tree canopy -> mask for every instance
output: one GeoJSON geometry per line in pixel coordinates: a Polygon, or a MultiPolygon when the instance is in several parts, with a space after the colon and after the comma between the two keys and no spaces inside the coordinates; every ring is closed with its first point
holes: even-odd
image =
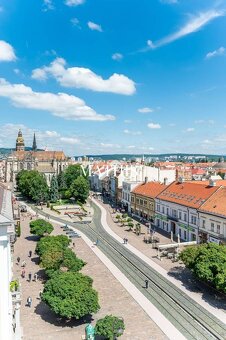
{"type": "Polygon", "coordinates": [[[64,179],[66,183],[67,188],[69,188],[75,179],[79,178],[78,177],[83,175],[82,169],[80,165],[78,164],[74,164],[76,165],[69,165],[64,172],[64,179]]]}
{"type": "Polygon", "coordinates": [[[55,176],[53,176],[51,180],[49,194],[50,201],[54,203],[55,202],[59,199],[59,191],[58,184],[57,180],[55,176]]]}
{"type": "Polygon", "coordinates": [[[112,315],[107,315],[103,318],[98,320],[95,327],[95,334],[105,337],[106,339],[113,340],[117,337],[121,336],[125,327],[123,319],[117,317],[112,315]]]}
{"type": "Polygon", "coordinates": [[[182,251],[180,255],[180,259],[184,262],[185,266],[192,270],[195,276],[201,280],[209,283],[213,285],[217,289],[225,293],[226,293],[226,247],[222,245],[218,245],[213,243],[209,243],[196,246],[189,247],[182,251]]]}
{"type": "Polygon", "coordinates": [[[88,197],[89,193],[89,184],[87,180],[83,176],[79,176],[78,178],[73,181],[69,189],[71,197],[73,197],[78,201],[82,203],[84,203],[88,197]]]}
{"type": "Polygon", "coordinates": [[[31,221],[30,224],[30,230],[31,234],[33,234],[41,237],[45,235],[46,234],[50,234],[53,230],[54,229],[51,223],[48,222],[42,219],[38,219],[34,221],[31,221]]]}
{"type": "Polygon", "coordinates": [[[56,245],[60,247],[62,250],[66,249],[69,245],[71,241],[66,235],[60,235],[54,236],[50,235],[52,236],[47,236],[39,240],[36,247],[36,253],[42,256],[43,253],[51,248],[56,245]]]}
{"type": "Polygon", "coordinates": [[[49,193],[49,189],[44,175],[35,170],[23,170],[18,173],[18,174],[16,178],[18,189],[23,195],[32,200],[36,202],[46,201],[48,199],[49,193]]]}
{"type": "Polygon", "coordinates": [[[74,318],[79,319],[84,316],[89,314],[96,313],[100,307],[98,301],[98,295],[96,291],[92,288],[92,280],[91,278],[80,273],[66,272],[62,272],[57,275],[52,277],[45,283],[44,290],[42,294],[42,300],[46,302],[53,311],[58,315],[69,319],[74,318]]]}

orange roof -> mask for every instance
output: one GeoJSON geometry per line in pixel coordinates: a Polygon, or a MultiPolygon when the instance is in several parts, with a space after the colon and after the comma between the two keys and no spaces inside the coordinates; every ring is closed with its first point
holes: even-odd
{"type": "Polygon", "coordinates": [[[174,182],[168,186],[163,192],[159,194],[157,198],[163,200],[173,202],[178,204],[187,206],[195,208],[199,208],[211,195],[219,189],[219,187],[218,186],[212,187],[208,185],[204,184],[194,184],[191,182],[186,182],[182,183],[176,182],[174,182]]]}
{"type": "MultiPolygon", "coordinates": [[[[186,183],[199,184],[205,185],[208,186],[209,184],[209,180],[199,181],[193,180],[191,181],[186,181],[186,183]]],[[[222,186],[226,186],[226,180],[222,180],[224,179],[220,180],[215,180],[213,181],[217,184],[215,185],[219,187],[222,186]]]]}
{"type": "Polygon", "coordinates": [[[138,194],[144,196],[154,198],[164,190],[167,188],[167,185],[162,184],[158,182],[149,182],[145,183],[142,183],[132,190],[132,193],[138,194]]]}
{"type": "Polygon", "coordinates": [[[40,161],[51,160],[55,159],[56,160],[66,160],[66,157],[63,151],[23,151],[14,151],[12,155],[16,157],[20,160],[24,160],[27,156],[31,156],[32,158],[36,158],[40,161]]]}
{"type": "Polygon", "coordinates": [[[213,194],[200,208],[200,211],[207,212],[223,216],[225,217],[226,215],[226,187],[220,187],[218,191],[213,194]]]}

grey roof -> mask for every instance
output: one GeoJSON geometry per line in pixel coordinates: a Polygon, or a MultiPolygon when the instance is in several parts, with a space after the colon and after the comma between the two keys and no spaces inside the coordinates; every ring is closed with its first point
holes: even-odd
{"type": "Polygon", "coordinates": [[[12,223],[13,221],[12,201],[12,198],[11,191],[0,185],[0,223],[12,223]]]}

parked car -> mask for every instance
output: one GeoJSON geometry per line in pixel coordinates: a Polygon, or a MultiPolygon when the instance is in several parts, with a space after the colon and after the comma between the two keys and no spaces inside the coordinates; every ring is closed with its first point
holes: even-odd
{"type": "Polygon", "coordinates": [[[71,237],[69,238],[80,238],[82,237],[78,234],[72,234],[67,236],[71,237]]]}

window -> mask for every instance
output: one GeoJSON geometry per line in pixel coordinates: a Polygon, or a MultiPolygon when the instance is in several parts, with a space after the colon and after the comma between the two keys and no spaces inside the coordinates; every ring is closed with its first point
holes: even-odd
{"type": "Polygon", "coordinates": [[[211,231],[215,232],[214,231],[214,223],[211,223],[211,231]]]}
{"type": "Polygon", "coordinates": [[[196,225],[196,219],[197,221],[196,216],[191,216],[191,223],[195,225],[196,225]]]}
{"type": "Polygon", "coordinates": [[[132,204],[134,201],[134,197],[132,195],[131,200],[132,204]]]}
{"type": "Polygon", "coordinates": [[[184,213],[184,221],[187,221],[187,215],[188,214],[184,213]]]}
{"type": "Polygon", "coordinates": [[[143,205],[143,201],[144,200],[140,199],[140,205],[143,205]]]}
{"type": "Polygon", "coordinates": [[[181,219],[182,218],[182,214],[179,210],[179,219],[181,219]]]}
{"type": "Polygon", "coordinates": [[[177,216],[177,211],[174,209],[172,209],[172,216],[176,218],[177,216]]]}
{"type": "Polygon", "coordinates": [[[165,209],[163,205],[162,210],[163,215],[165,213],[165,209]]]}
{"type": "Polygon", "coordinates": [[[159,213],[160,209],[160,206],[161,205],[157,204],[157,209],[156,209],[159,213]]]}
{"type": "Polygon", "coordinates": [[[181,229],[179,227],[179,235],[181,238],[181,229]]]}
{"type": "Polygon", "coordinates": [[[205,227],[206,221],[204,219],[202,222],[202,228],[205,229],[206,225],[205,227]]]}
{"type": "Polygon", "coordinates": [[[137,197],[136,202],[138,205],[139,203],[139,199],[137,197]]]}
{"type": "Polygon", "coordinates": [[[160,220],[158,218],[156,222],[157,222],[157,227],[161,226],[160,225],[160,220]]]}
{"type": "Polygon", "coordinates": [[[220,225],[217,225],[217,233],[220,234],[220,225]]]}
{"type": "Polygon", "coordinates": [[[147,206],[147,201],[144,201],[144,205],[147,206]]]}
{"type": "Polygon", "coordinates": [[[169,208],[167,208],[167,215],[169,215],[169,208]]]}
{"type": "Polygon", "coordinates": [[[184,239],[187,240],[187,233],[188,232],[184,231],[184,239]]]}

